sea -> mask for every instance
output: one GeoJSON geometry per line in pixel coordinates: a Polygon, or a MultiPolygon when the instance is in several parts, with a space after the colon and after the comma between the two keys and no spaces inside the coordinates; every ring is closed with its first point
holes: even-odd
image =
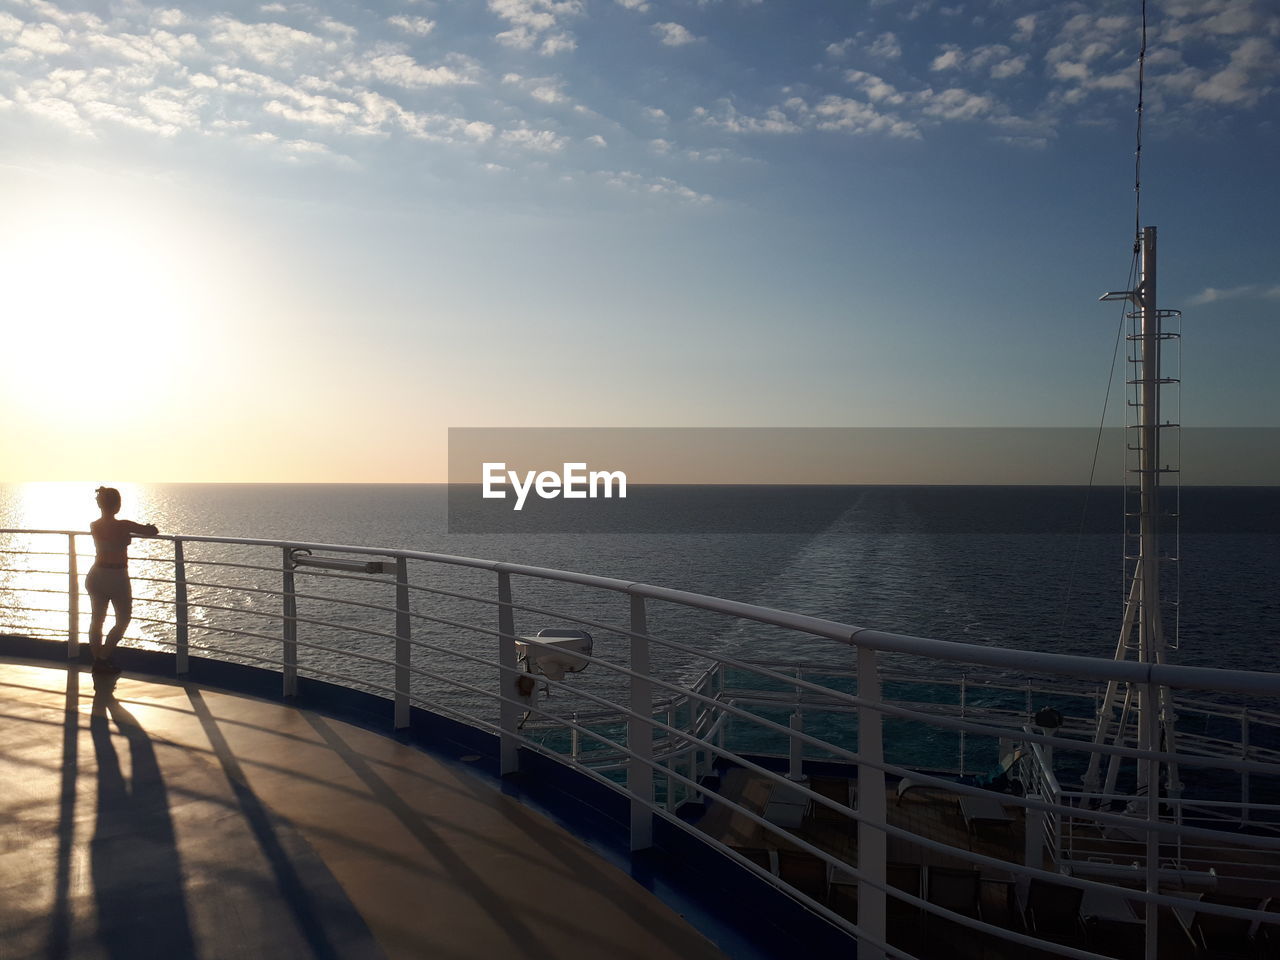
{"type": "MultiPolygon", "coordinates": [[[[892,632],[985,645],[1101,657],[1114,655],[1127,584],[1126,492],[1120,487],[790,486],[725,491],[741,499],[742,524],[734,529],[652,533],[451,533],[446,485],[210,484],[124,484],[123,517],[157,525],[163,533],[407,549],[596,574],[756,604],[892,632]]],[[[1280,487],[1187,487],[1167,492],[1163,576],[1171,663],[1280,672],[1280,487]]],[[[497,622],[495,577],[487,571],[417,562],[411,566],[415,693],[461,716],[489,714],[482,691],[491,689],[497,622]]],[[[391,578],[298,568],[300,671],[384,693],[390,686],[395,624],[391,578]]],[[[186,545],[193,647],[269,666],[280,659],[282,548],[186,545]]],[[[673,684],[693,681],[709,663],[698,652],[745,660],[851,668],[852,651],[836,642],[664,603],[650,603],[650,629],[655,637],[654,670],[673,684]]],[[[0,632],[66,637],[66,536],[0,534],[0,632]]],[[[515,577],[516,632],[577,626],[593,634],[596,654],[627,662],[627,638],[581,621],[626,628],[627,598],[612,592],[515,577]]],[[[138,539],[132,547],[136,615],[125,644],[172,649],[174,549],[168,541],[138,539]]],[[[85,530],[95,515],[92,484],[0,485],[0,529],[85,530]]],[[[653,507],[669,512],[687,502],[691,517],[715,490],[661,489],[653,507]]],[[[607,698],[619,696],[626,677],[591,677],[590,670],[570,680],[607,698]]],[[[903,662],[900,668],[944,675],[958,670],[950,664],[903,662]]],[[[78,540],[80,576],[92,561],[92,544],[78,540]]],[[[570,702],[564,707],[587,712],[594,701],[570,702]]]]}

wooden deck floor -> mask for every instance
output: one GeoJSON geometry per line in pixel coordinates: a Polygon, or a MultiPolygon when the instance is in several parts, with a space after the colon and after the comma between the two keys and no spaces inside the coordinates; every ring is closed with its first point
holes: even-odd
{"type": "Polygon", "coordinates": [[[179,683],[121,677],[112,689],[74,668],[5,662],[0,674],[0,957],[126,960],[141,958],[431,958],[441,960],[496,958],[720,959],[721,953],[666,905],[559,827],[466,769],[377,734],[291,707],[179,683]]]}

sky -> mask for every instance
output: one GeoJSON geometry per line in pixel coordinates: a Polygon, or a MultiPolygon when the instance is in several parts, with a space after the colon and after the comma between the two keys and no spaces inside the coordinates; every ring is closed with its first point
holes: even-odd
{"type": "MultiPolygon", "coordinates": [[[[1120,313],[1097,296],[1126,287],[1132,240],[1138,3],[977,0],[417,0],[160,5],[39,0],[0,0],[0,481],[444,481],[449,427],[1096,427],[1102,411],[1120,313]]],[[[1188,426],[1280,427],[1280,232],[1276,228],[1280,11],[1264,0],[1149,0],[1142,222],[1160,226],[1160,305],[1184,310],[1179,420],[1188,426]]],[[[1124,421],[1123,386],[1112,386],[1108,424],[1124,421]]]]}

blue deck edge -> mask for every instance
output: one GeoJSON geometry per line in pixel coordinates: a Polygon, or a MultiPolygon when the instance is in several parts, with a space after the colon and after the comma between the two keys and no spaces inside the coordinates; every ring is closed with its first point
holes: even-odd
{"type": "MultiPolygon", "coordinates": [[[[735,960],[789,960],[800,952],[835,950],[841,955],[856,955],[854,939],[700,840],[663,819],[655,818],[653,848],[635,852],[629,850],[629,802],[624,796],[564,763],[521,747],[518,772],[502,778],[498,772],[498,739],[495,735],[420,707],[411,707],[409,728],[392,732],[394,706],[388,698],[299,675],[296,697],[284,698],[280,671],[191,656],[186,674],[176,674],[174,653],[118,647],[115,658],[124,671],[174,682],[187,682],[305,708],[414,746],[479,778],[553,820],[607,861],[621,868],[735,960]]],[[[61,664],[90,662],[86,645],[78,660],[68,660],[66,642],[0,633],[0,657],[61,664]]],[[[769,758],[753,758],[767,766],[777,765],[769,758]]]]}

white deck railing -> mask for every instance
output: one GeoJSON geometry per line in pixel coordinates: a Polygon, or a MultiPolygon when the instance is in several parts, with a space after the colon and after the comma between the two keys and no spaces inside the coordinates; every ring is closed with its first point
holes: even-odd
{"type": "MultiPolygon", "coordinates": [[[[455,717],[496,735],[501,772],[515,772],[520,747],[561,760],[628,799],[632,848],[651,846],[656,817],[694,835],[858,939],[861,956],[912,956],[887,940],[886,897],[1008,945],[1083,959],[1101,955],[931,904],[924,889],[908,893],[885,882],[891,847],[922,863],[932,856],[960,860],[989,876],[1053,882],[1154,912],[1166,907],[1193,929],[1197,913],[1246,919],[1257,928],[1280,917],[1265,910],[1272,895],[1280,902],[1279,838],[1256,828],[1277,821],[1280,806],[1252,799],[1250,779],[1280,778],[1280,674],[1135,663],[998,648],[900,635],[622,579],[417,551],[274,540],[174,536],[139,542],[134,567],[136,633],[126,643],[174,652],[176,672],[185,673],[193,654],[278,669],[284,696],[295,695],[302,675],[375,692],[393,702],[395,727],[408,726],[411,705],[455,717]],[[1092,726],[1080,716],[1051,734],[1030,725],[1031,708],[1045,695],[1096,703],[1096,685],[1112,680],[1173,690],[1204,717],[1240,722],[1240,741],[1205,731],[1174,754],[1092,742],[1092,726]],[[1003,858],[909,831],[891,821],[884,785],[892,777],[1013,807],[1030,840],[1003,858]],[[1095,752],[1147,765],[1150,783],[1171,761],[1188,775],[1224,774],[1241,785],[1240,799],[1176,796],[1121,812],[1063,787],[1054,776],[1055,764],[1095,752]],[[677,812],[686,799],[702,799],[752,825],[772,845],[799,851],[857,885],[857,915],[799,888],[677,812]],[[856,841],[856,864],[768,817],[759,803],[728,795],[708,775],[730,764],[845,820],[856,841]],[[948,763],[920,764],[901,741],[958,741],[958,771],[975,766],[965,755],[984,742],[1014,741],[1039,760],[1023,773],[1028,795],[1001,794],[938,774],[948,763]],[[547,624],[578,626],[601,634],[583,677],[539,678],[550,698],[522,697],[516,644],[547,624]],[[812,638],[813,661],[803,667],[709,650],[699,630],[702,623],[812,638]],[[1145,851],[1134,867],[1097,879],[1058,871],[1081,861],[1077,850],[1088,832],[1098,844],[1112,834],[1145,851]],[[858,803],[852,809],[779,772],[761,754],[784,754],[794,778],[822,759],[856,770],[858,803]],[[1257,893],[1255,908],[1203,901],[1185,889],[1187,873],[1203,879],[1227,877],[1257,893]],[[384,572],[355,572],[294,565],[299,549],[334,558],[385,560],[384,572]],[[955,703],[939,701],[925,689],[954,688],[955,703]],[[915,696],[885,697],[885,685],[908,687],[915,696]]],[[[0,631],[66,639],[68,657],[77,658],[84,630],[82,531],[0,530],[0,631]]],[[[1145,955],[1157,956],[1159,923],[1145,923],[1145,955]]]]}

